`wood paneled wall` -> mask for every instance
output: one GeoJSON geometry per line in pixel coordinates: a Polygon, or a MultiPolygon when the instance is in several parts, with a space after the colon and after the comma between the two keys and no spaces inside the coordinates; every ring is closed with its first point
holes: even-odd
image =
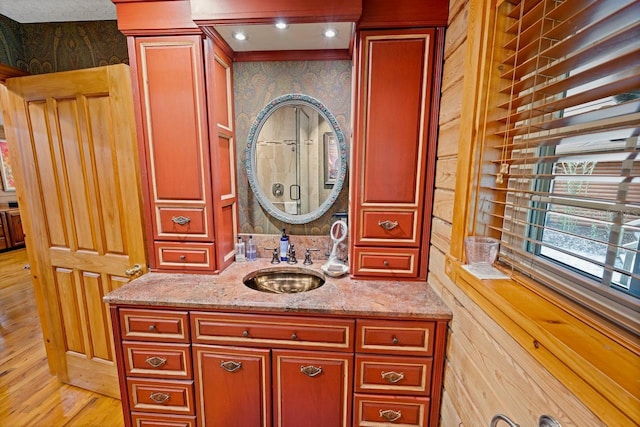
{"type": "Polygon", "coordinates": [[[441,426],[489,426],[493,416],[498,413],[504,413],[522,426],[537,426],[539,415],[548,414],[559,420],[563,426],[598,426],[603,424],[594,414],[527,352],[477,305],[445,274],[445,256],[450,250],[458,147],[466,142],[460,140],[461,110],[464,101],[463,90],[466,67],[472,66],[468,50],[470,40],[478,23],[474,8],[475,0],[451,0],[448,26],[445,45],[445,58],[441,104],[436,184],[432,229],[431,250],[428,280],[453,311],[453,319],[450,325],[447,353],[441,421],[441,426]]]}

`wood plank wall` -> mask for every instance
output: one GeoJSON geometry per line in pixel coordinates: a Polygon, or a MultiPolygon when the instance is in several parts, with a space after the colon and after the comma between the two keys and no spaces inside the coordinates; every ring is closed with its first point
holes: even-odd
{"type": "Polygon", "coordinates": [[[450,250],[458,147],[466,141],[460,141],[461,106],[464,101],[462,89],[464,81],[468,42],[467,36],[475,22],[473,0],[450,0],[449,26],[446,33],[445,54],[437,161],[436,180],[429,272],[428,280],[453,311],[453,319],[450,325],[441,416],[441,426],[489,426],[493,415],[503,413],[524,427],[538,426],[539,415],[548,414],[559,420],[563,426],[599,426],[604,424],[510,336],[466,295],[445,273],[445,256],[450,250]]]}

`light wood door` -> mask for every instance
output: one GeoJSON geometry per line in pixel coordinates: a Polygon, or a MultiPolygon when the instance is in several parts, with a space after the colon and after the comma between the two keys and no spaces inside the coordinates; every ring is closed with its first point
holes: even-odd
{"type": "Polygon", "coordinates": [[[5,123],[13,164],[35,291],[50,369],[63,382],[118,397],[119,393],[110,320],[107,307],[101,300],[104,295],[130,281],[125,272],[135,264],[146,266],[142,220],[137,149],[129,68],[123,64],[106,67],[8,79],[3,97],[5,123]]]}

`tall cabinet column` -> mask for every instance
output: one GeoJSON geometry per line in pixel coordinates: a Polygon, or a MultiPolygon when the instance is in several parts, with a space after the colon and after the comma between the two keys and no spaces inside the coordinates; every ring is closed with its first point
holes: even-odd
{"type": "Polygon", "coordinates": [[[119,28],[128,38],[130,63],[134,80],[144,195],[145,213],[150,269],[154,271],[219,272],[233,261],[233,243],[237,228],[235,184],[235,143],[233,129],[231,61],[213,40],[207,39],[191,19],[190,1],[186,0],[130,2],[114,0],[117,7],[119,28]]]}
{"type": "Polygon", "coordinates": [[[363,30],[357,36],[355,142],[352,164],[353,169],[351,206],[352,230],[352,272],[355,277],[392,277],[402,279],[426,279],[435,158],[436,130],[432,124],[437,122],[439,77],[441,68],[441,32],[435,28],[363,30]]]}

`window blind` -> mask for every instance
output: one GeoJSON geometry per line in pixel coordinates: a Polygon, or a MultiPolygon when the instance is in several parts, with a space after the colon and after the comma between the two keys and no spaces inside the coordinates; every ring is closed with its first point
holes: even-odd
{"type": "Polygon", "coordinates": [[[494,108],[489,112],[480,160],[475,230],[501,238],[500,260],[637,332],[640,286],[640,0],[509,0],[499,2],[493,53],[497,76],[490,80],[494,108]]]}

